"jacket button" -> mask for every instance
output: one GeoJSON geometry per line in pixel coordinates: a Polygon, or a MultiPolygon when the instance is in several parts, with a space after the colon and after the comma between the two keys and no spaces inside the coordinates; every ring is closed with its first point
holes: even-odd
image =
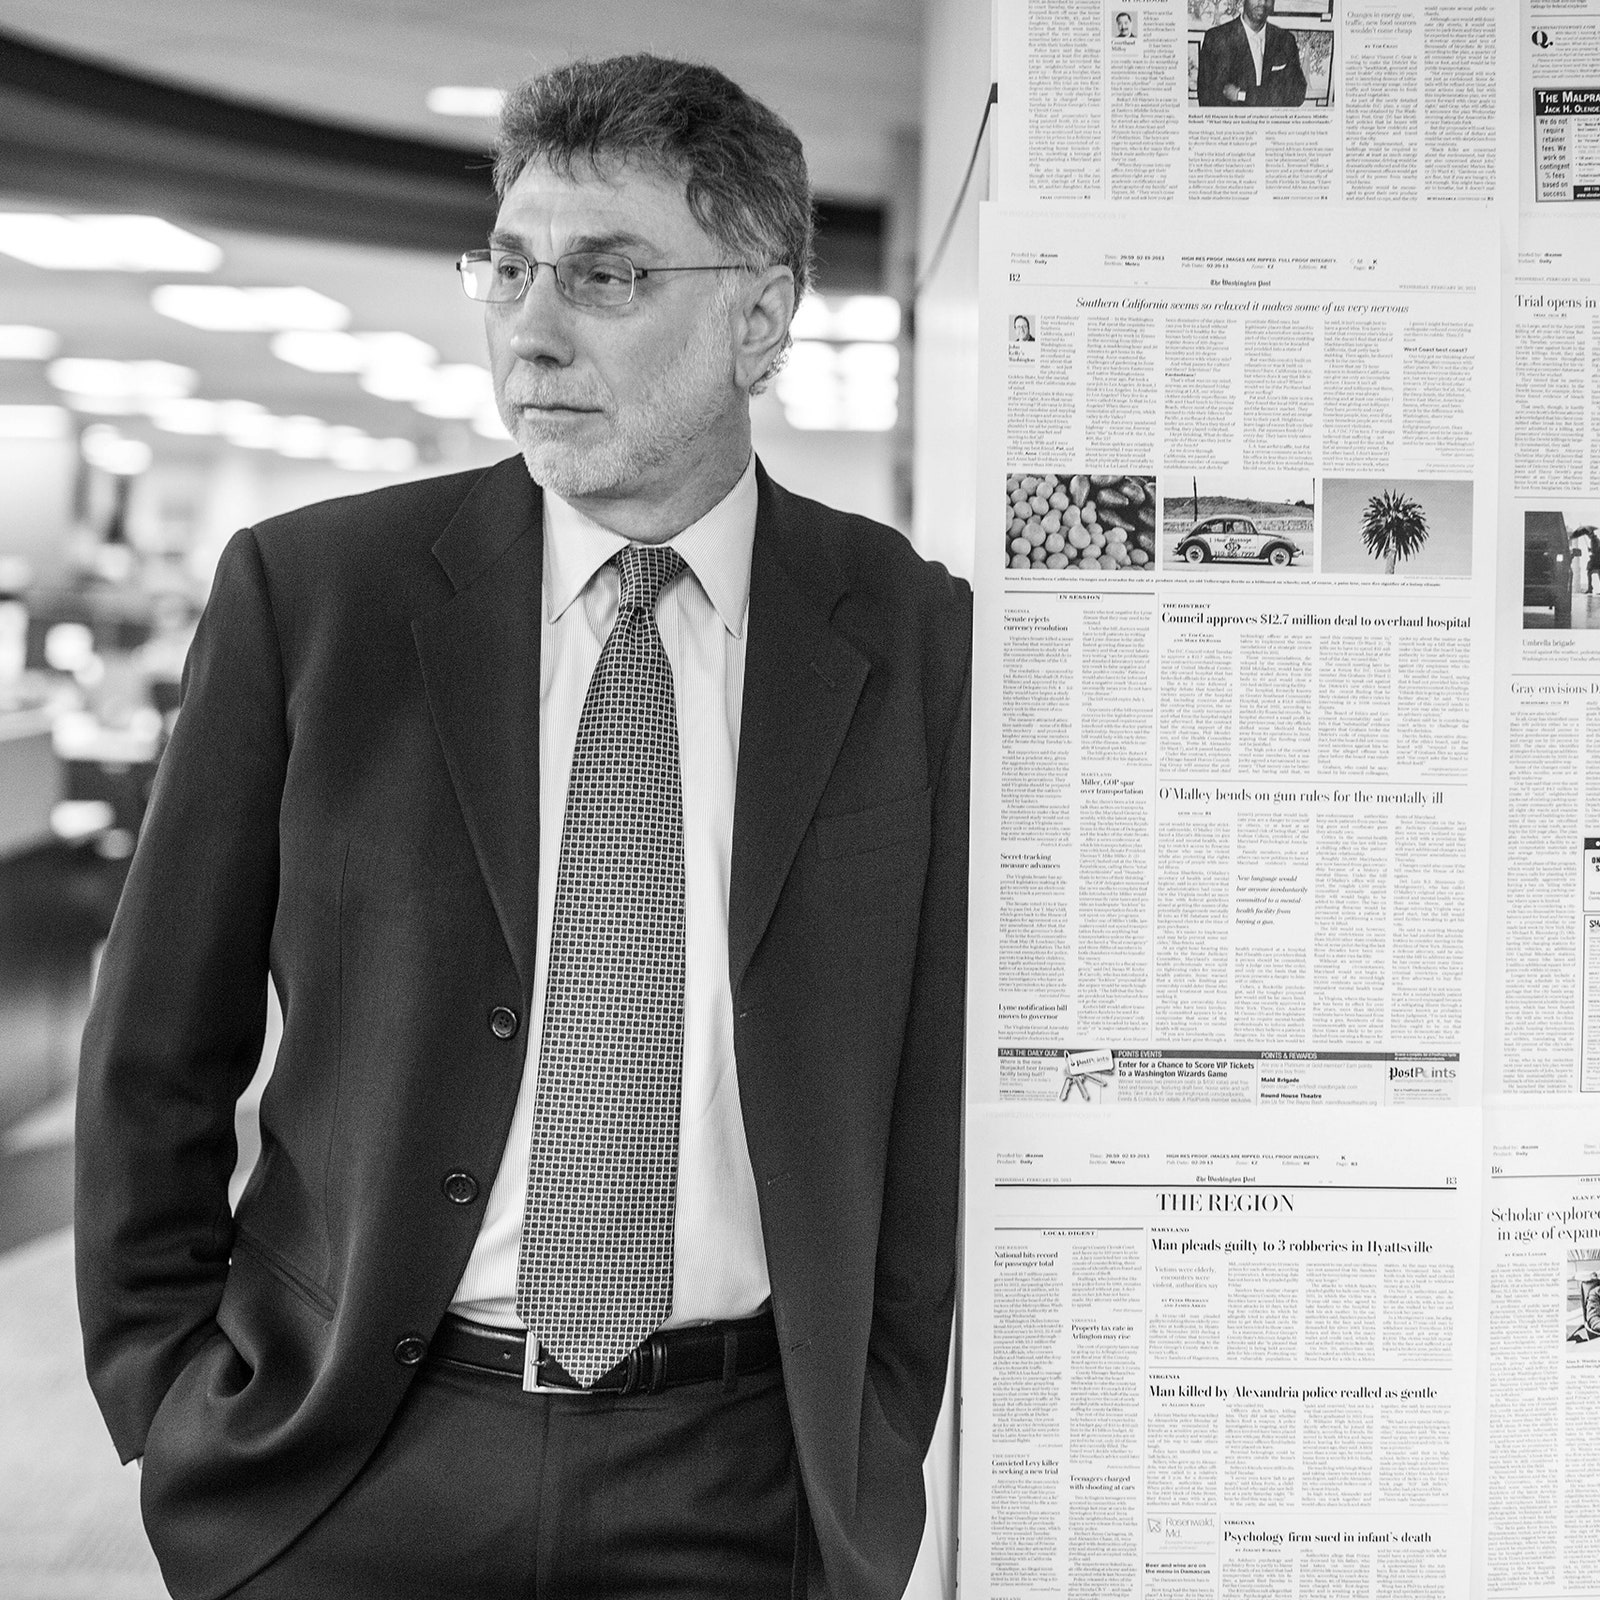
{"type": "Polygon", "coordinates": [[[511,1038],[517,1031],[518,1025],[518,1015],[509,1008],[497,1005],[490,1013],[489,1024],[494,1035],[502,1040],[511,1038]]]}
{"type": "Polygon", "coordinates": [[[472,1174],[464,1170],[455,1170],[448,1173],[443,1180],[442,1185],[443,1191],[448,1200],[457,1205],[469,1205],[475,1200],[479,1192],[479,1184],[472,1174]]]}
{"type": "Polygon", "coordinates": [[[427,1341],[419,1335],[409,1334],[400,1339],[396,1344],[393,1352],[395,1360],[403,1366],[415,1366],[422,1361],[427,1351],[427,1341]]]}

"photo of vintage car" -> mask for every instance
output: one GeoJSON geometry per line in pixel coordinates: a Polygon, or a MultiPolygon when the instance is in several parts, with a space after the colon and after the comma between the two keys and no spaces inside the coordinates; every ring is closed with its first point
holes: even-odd
{"type": "Polygon", "coordinates": [[[1251,519],[1239,516],[1216,516],[1199,523],[1176,544],[1175,556],[1191,564],[1219,561],[1259,562],[1286,568],[1304,553],[1299,545],[1280,533],[1263,533],[1251,519]]]}

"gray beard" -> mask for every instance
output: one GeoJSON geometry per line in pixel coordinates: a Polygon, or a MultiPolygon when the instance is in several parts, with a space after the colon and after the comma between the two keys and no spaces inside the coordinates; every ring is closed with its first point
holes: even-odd
{"type": "Polygon", "coordinates": [[[705,315],[681,361],[661,378],[656,387],[613,416],[609,435],[596,445],[578,445],[559,439],[526,439],[522,418],[513,410],[501,413],[507,429],[517,441],[532,480],[568,500],[626,492],[628,486],[677,458],[693,457],[724,415],[736,391],[725,307],[713,306],[705,315]]]}

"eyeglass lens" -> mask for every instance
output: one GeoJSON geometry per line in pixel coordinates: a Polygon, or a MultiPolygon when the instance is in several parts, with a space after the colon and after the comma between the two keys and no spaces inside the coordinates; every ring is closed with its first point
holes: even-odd
{"type": "MultiPolygon", "coordinates": [[[[576,252],[563,255],[553,265],[557,286],[565,297],[580,305],[621,305],[632,299],[634,274],[633,262],[623,255],[601,252],[576,252]]],[[[537,266],[515,252],[469,252],[458,264],[465,291],[475,301],[501,303],[519,300],[526,291],[530,275],[537,266]]]]}

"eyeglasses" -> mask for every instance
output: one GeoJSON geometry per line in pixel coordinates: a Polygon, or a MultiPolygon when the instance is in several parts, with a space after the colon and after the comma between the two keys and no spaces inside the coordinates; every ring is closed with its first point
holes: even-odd
{"type": "Polygon", "coordinates": [[[503,304],[522,300],[541,265],[551,265],[559,292],[568,302],[585,307],[616,307],[632,302],[636,281],[658,273],[734,270],[749,270],[743,262],[711,265],[638,267],[627,256],[615,253],[586,251],[566,253],[553,262],[541,262],[512,251],[484,249],[465,252],[456,264],[466,295],[476,302],[503,304]]]}

